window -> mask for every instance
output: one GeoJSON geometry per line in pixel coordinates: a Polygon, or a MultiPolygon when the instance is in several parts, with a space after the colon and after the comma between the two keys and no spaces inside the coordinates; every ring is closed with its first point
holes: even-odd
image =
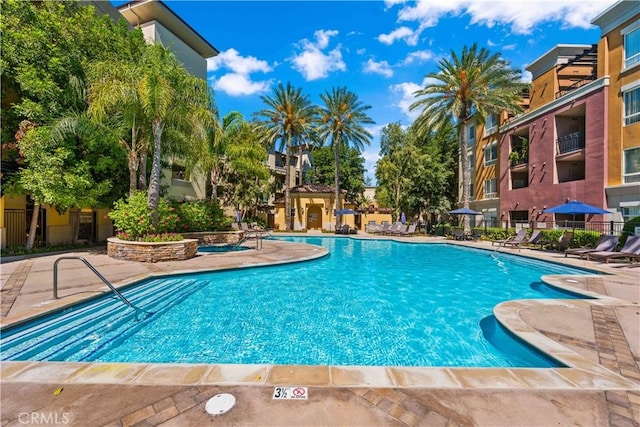
{"type": "Polygon", "coordinates": [[[496,178],[492,178],[484,181],[484,198],[487,199],[492,198],[496,198],[497,196],[497,180],[496,178]]]}
{"type": "Polygon", "coordinates": [[[471,146],[475,144],[475,125],[473,124],[468,124],[466,128],[467,146],[471,146]]]}
{"type": "Polygon", "coordinates": [[[493,142],[485,147],[484,150],[484,165],[486,166],[491,165],[496,163],[498,154],[498,147],[496,142],[493,142]]]}
{"type": "Polygon", "coordinates": [[[624,221],[626,222],[637,216],[640,216],[640,206],[631,206],[627,207],[621,207],[620,209],[622,214],[623,220],[624,221]]]}
{"type": "Polygon", "coordinates": [[[496,114],[491,114],[485,119],[484,134],[486,136],[495,133],[498,129],[498,115],[496,114]]]}
{"type": "Polygon", "coordinates": [[[469,186],[469,195],[471,200],[474,200],[475,198],[475,185],[472,183],[470,183],[469,186]]]}
{"type": "Polygon", "coordinates": [[[174,164],[172,164],[172,177],[173,179],[184,180],[189,180],[189,175],[185,167],[180,165],[174,164]]]}
{"type": "Polygon", "coordinates": [[[474,170],[475,168],[475,153],[471,151],[467,153],[468,159],[469,168],[470,170],[474,170]]]}
{"type": "Polygon", "coordinates": [[[624,178],[623,182],[626,184],[640,182],[640,147],[629,149],[624,151],[624,178]]]}
{"type": "Polygon", "coordinates": [[[624,112],[624,126],[629,125],[640,121],[640,85],[630,90],[626,91],[623,90],[624,112]]]}
{"type": "Polygon", "coordinates": [[[640,21],[638,21],[621,31],[624,36],[624,69],[629,68],[639,63],[640,63],[640,21]]]}

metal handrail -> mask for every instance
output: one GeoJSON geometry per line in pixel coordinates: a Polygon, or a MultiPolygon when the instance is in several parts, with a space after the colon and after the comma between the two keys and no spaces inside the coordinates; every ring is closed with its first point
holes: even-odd
{"type": "Polygon", "coordinates": [[[96,270],[94,266],[89,263],[85,258],[81,257],[69,256],[71,257],[61,257],[57,259],[54,263],[53,276],[53,298],[58,299],[57,291],[58,285],[58,263],[62,260],[69,260],[73,259],[80,260],[92,271],[119,297],[122,301],[130,307],[136,309],[114,286],[103,276],[96,270]]]}

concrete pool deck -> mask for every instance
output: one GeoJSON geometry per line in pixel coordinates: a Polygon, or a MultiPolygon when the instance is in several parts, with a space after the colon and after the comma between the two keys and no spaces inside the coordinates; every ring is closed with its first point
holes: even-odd
{"type": "MultiPolygon", "coordinates": [[[[640,416],[640,265],[600,263],[564,257],[563,253],[525,249],[500,251],[597,270],[608,275],[578,277],[546,276],[546,282],[599,297],[593,300],[554,300],[512,301],[498,305],[493,313],[515,333],[567,364],[569,368],[537,369],[361,367],[315,366],[119,364],[45,362],[3,362],[1,366],[2,425],[42,424],[44,418],[58,417],[58,424],[91,426],[96,425],[533,425],[639,425],[640,416]],[[237,404],[225,415],[209,416],[204,410],[205,401],[217,393],[233,393],[237,404]],[[309,400],[272,400],[274,386],[309,386],[309,400]]],[[[263,265],[313,259],[326,253],[323,248],[266,240],[263,249],[221,254],[206,254],[187,261],[147,264],[110,259],[102,250],[50,255],[2,263],[2,326],[102,293],[106,287],[79,261],[65,260],[59,264],[59,300],[52,301],[53,262],[61,256],[83,256],[116,286],[123,286],[152,275],[173,274],[182,272],[263,265]]],[[[488,242],[446,242],[494,250],[488,242]]],[[[443,239],[415,237],[401,240],[442,243],[443,239]]],[[[338,238],[372,238],[365,235],[338,238]]]]}

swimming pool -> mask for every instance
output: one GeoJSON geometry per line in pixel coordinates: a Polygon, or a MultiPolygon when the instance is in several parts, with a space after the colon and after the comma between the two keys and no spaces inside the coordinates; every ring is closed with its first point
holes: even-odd
{"type": "Polygon", "coordinates": [[[154,314],[137,322],[132,311],[109,295],[29,324],[5,330],[2,334],[2,360],[60,360],[73,361],[349,365],[416,366],[554,366],[554,361],[522,346],[514,352],[508,334],[491,320],[493,306],[507,300],[547,297],[534,286],[544,274],[584,274],[588,272],[505,254],[439,244],[421,245],[380,240],[366,241],[336,238],[292,238],[288,240],[324,245],[330,249],[330,255],[316,261],[277,266],[185,275],[150,280],[122,292],[135,305],[154,314]]]}

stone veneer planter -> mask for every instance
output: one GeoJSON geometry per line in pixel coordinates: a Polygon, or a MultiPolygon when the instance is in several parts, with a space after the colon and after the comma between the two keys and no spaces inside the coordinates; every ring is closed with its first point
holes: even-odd
{"type": "Polygon", "coordinates": [[[182,260],[190,259],[196,255],[198,248],[198,239],[184,239],[180,241],[172,242],[142,242],[121,240],[115,237],[107,238],[107,248],[108,254],[111,258],[142,262],[156,262],[182,260]]]}
{"type": "Polygon", "coordinates": [[[244,236],[244,231],[216,231],[214,232],[198,232],[180,233],[184,238],[191,239],[197,239],[200,246],[202,245],[238,244],[244,236]]]}

